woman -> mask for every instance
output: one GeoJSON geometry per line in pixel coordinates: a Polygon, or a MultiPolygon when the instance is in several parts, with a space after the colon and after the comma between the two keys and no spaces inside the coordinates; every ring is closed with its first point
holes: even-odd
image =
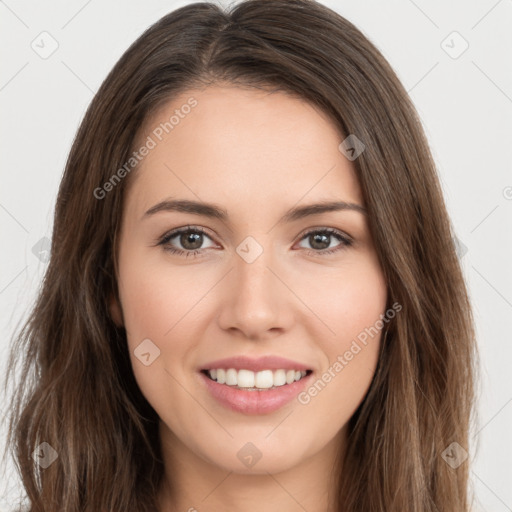
{"type": "Polygon", "coordinates": [[[33,512],[230,510],[387,511],[468,511],[468,431],[472,412],[475,350],[472,316],[435,167],[416,112],[392,69],[375,47],[346,19],[313,0],[248,0],[225,12],[214,4],[197,3],[175,10],[154,24],[122,56],[93,99],[71,149],[57,199],[50,261],[38,302],[12,350],[24,364],[10,422],[10,441],[33,512]]]}

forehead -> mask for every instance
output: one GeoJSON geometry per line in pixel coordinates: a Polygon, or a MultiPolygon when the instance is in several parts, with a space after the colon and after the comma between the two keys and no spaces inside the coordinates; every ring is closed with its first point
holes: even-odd
{"type": "Polygon", "coordinates": [[[146,121],[138,136],[139,146],[151,138],[153,147],[141,161],[136,170],[137,177],[129,191],[127,201],[137,213],[166,197],[177,197],[218,203],[241,208],[249,206],[252,213],[259,208],[267,211],[296,203],[302,199],[344,200],[363,204],[353,164],[337,149],[345,137],[326,114],[308,102],[279,91],[273,92],[225,86],[211,86],[205,89],[190,89],[169,101],[146,121]]]}

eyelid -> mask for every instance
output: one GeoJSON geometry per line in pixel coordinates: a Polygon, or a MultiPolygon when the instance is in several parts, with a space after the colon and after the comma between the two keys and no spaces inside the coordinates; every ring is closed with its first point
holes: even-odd
{"type": "Polygon", "coordinates": [[[318,226],[316,227],[308,228],[299,235],[298,236],[299,240],[303,239],[306,236],[312,233],[321,232],[327,233],[338,236],[344,238],[346,242],[353,243],[354,241],[353,237],[352,237],[345,232],[339,229],[323,226],[318,226]]]}
{"type": "MultiPolygon", "coordinates": [[[[189,225],[184,226],[170,230],[160,237],[156,238],[155,245],[163,245],[173,238],[182,233],[186,232],[193,231],[201,233],[214,241],[213,238],[214,238],[206,229],[199,226],[189,225]]],[[[186,252],[192,252],[191,250],[186,252]]]]}

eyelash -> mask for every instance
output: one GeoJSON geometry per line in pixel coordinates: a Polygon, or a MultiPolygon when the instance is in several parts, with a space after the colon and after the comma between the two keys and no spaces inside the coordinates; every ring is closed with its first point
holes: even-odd
{"type": "MultiPolygon", "coordinates": [[[[302,234],[300,241],[312,234],[327,234],[336,237],[341,243],[333,248],[321,250],[304,249],[308,255],[320,255],[325,256],[347,248],[353,244],[353,240],[339,231],[333,228],[312,229],[302,234]]],[[[170,240],[183,233],[200,233],[210,238],[206,231],[199,227],[187,226],[182,228],[177,229],[165,234],[162,238],[160,238],[157,244],[164,246],[164,250],[170,253],[180,255],[185,255],[185,257],[197,257],[203,250],[199,249],[193,250],[185,250],[177,249],[169,245],[170,240]]]]}

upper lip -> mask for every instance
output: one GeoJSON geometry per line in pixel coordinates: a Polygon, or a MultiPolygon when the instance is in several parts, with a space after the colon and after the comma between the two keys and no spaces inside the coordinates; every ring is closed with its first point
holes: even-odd
{"type": "Polygon", "coordinates": [[[257,358],[252,358],[245,356],[238,356],[216,360],[208,363],[201,367],[201,370],[220,369],[227,369],[232,368],[237,370],[244,369],[254,371],[286,369],[287,370],[310,370],[311,368],[299,362],[281,357],[269,355],[257,358]]]}

